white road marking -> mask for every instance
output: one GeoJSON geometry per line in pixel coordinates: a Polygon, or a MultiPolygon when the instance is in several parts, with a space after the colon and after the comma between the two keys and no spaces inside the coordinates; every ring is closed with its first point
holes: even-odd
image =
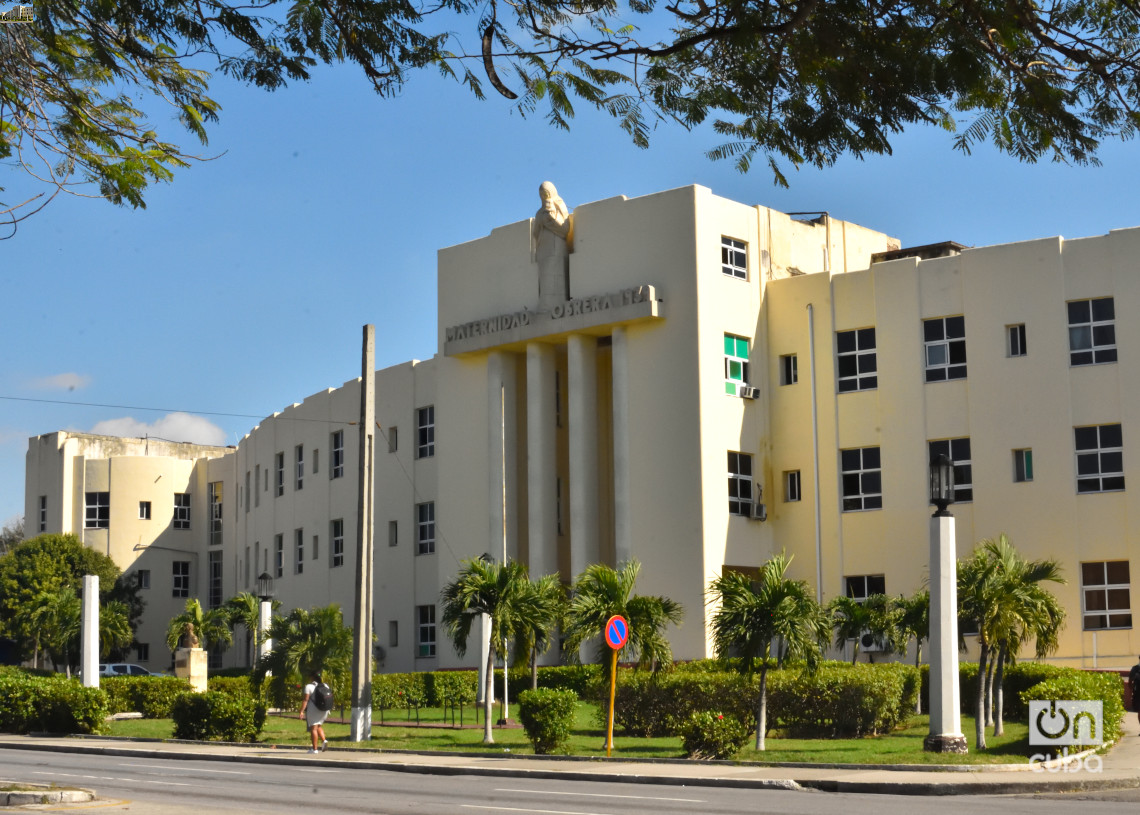
{"type": "Polygon", "coordinates": [[[157,780],[104,776],[74,774],[54,772],[37,772],[32,774],[46,775],[56,777],[64,777],[79,778],[89,780],[105,780],[120,781],[132,783],[142,783],[161,784],[171,786],[196,786],[189,783],[174,782],[165,779],[157,780]]]}
{"type": "Polygon", "coordinates": [[[538,813],[540,815],[614,815],[611,813],[599,813],[576,811],[546,810],[540,809],[515,808],[511,807],[493,806],[461,805],[461,808],[465,808],[506,812],[538,813]]]}
{"type": "MultiPolygon", "coordinates": [[[[253,773],[247,771],[231,771],[212,769],[208,769],[182,768],[181,771],[186,772],[202,772],[224,774],[234,774],[249,775],[253,773]]],[[[167,765],[147,765],[128,763],[124,763],[120,766],[131,767],[160,769],[169,771],[170,767],[167,765]]]]}
{"type": "Polygon", "coordinates": [[[693,799],[624,795],[575,792],[567,792],[544,790],[530,790],[503,788],[498,788],[493,791],[502,792],[537,793],[547,795],[584,796],[591,797],[663,801],[693,803],[707,803],[705,799],[693,799]]]}

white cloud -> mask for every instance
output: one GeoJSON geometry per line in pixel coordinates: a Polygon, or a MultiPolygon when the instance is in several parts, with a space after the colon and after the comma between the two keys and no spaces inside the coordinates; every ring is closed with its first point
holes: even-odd
{"type": "Polygon", "coordinates": [[[226,445],[226,432],[205,418],[184,413],[176,412],[160,418],[150,424],[128,417],[102,421],[93,426],[89,432],[102,435],[139,438],[147,436],[178,442],[187,442],[208,445],[226,445]]]}
{"type": "Polygon", "coordinates": [[[84,388],[91,383],[91,376],[69,372],[37,379],[30,383],[30,388],[38,390],[67,390],[72,391],[84,388]]]}

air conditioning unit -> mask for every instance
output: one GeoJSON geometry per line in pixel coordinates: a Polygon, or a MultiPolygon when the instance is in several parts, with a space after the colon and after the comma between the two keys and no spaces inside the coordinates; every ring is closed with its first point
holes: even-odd
{"type": "Polygon", "coordinates": [[[750,518],[763,522],[767,520],[767,511],[766,504],[758,501],[751,505],[751,509],[750,518]]]}
{"type": "Polygon", "coordinates": [[[861,634],[859,641],[860,650],[866,653],[882,653],[884,649],[879,641],[869,632],[865,632],[861,634]]]}
{"type": "Polygon", "coordinates": [[[754,400],[759,398],[760,394],[760,389],[757,387],[746,385],[740,385],[737,390],[740,397],[746,399],[754,400]]]}

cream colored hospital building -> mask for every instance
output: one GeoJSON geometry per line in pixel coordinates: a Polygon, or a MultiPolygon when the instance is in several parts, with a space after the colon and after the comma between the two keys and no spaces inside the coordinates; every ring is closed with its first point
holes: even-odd
{"type": "MultiPolygon", "coordinates": [[[[720,198],[698,185],[633,199],[618,197],[576,207],[569,260],[569,300],[540,313],[529,219],[438,253],[438,354],[376,372],[374,620],[384,671],[408,671],[476,664],[454,654],[440,625],[439,593],[466,558],[505,553],[528,564],[532,575],[557,572],[567,584],[590,562],[642,561],[638,593],[667,595],[685,606],[684,623],[668,633],[677,658],[710,656],[705,588],[724,568],[749,569],[782,550],[794,556],[791,570],[827,600],[839,594],[909,594],[924,585],[928,550],[927,467],[932,453],[946,452],[957,464],[957,551],[1005,531],[1026,558],[1060,558],[1069,583],[1055,589],[1070,615],[1056,660],[1077,666],[1126,667],[1140,650],[1132,625],[1130,563],[1140,552],[1140,512],[1131,497],[1140,480],[1140,227],[1077,240],[1053,238],[976,249],[949,243],[908,250],[884,234],[817,213],[793,216],[720,198]]],[[[73,532],[143,580],[147,610],[138,635],[138,660],[156,669],[171,664],[162,632],[190,596],[216,606],[271,572],[283,610],[339,602],[351,620],[355,579],[359,379],[314,395],[267,417],[233,449],[54,432],[29,440],[25,521],[28,532],[73,532]]],[[[236,646],[221,659],[244,665],[246,650],[236,646]]]]}

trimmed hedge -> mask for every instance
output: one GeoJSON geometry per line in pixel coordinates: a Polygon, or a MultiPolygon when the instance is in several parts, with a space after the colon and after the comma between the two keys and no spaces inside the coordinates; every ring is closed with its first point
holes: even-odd
{"type": "Polygon", "coordinates": [[[203,693],[185,692],[175,700],[170,714],[174,722],[173,737],[177,739],[250,743],[258,740],[265,720],[266,710],[265,705],[248,698],[244,698],[217,691],[203,693]]]}
{"type": "Polygon", "coordinates": [[[730,715],[726,716],[708,711],[702,711],[691,716],[682,730],[683,746],[687,756],[696,759],[712,759],[721,760],[730,759],[735,756],[749,739],[750,729],[730,715]]]}
{"type": "Polygon", "coordinates": [[[172,705],[177,698],[190,689],[189,680],[184,678],[170,677],[118,676],[101,678],[100,685],[108,693],[110,713],[133,711],[141,713],[143,718],[150,719],[169,718],[172,705]]]}
{"type": "Polygon", "coordinates": [[[1122,726],[1124,714],[1121,677],[1115,673],[1090,672],[1067,668],[1059,668],[1060,673],[1021,692],[1020,699],[1027,717],[1029,701],[1057,701],[1068,700],[1101,701],[1103,705],[1103,742],[1117,741],[1123,734],[1122,726]]]}
{"type": "MultiPolygon", "coordinates": [[[[666,736],[679,734],[694,713],[709,711],[731,715],[747,727],[755,728],[755,694],[758,690],[758,679],[754,690],[746,677],[736,673],[677,672],[658,673],[620,669],[615,697],[615,723],[631,736],[666,736]]],[[[608,700],[599,707],[602,720],[607,716],[608,700]]]]}
{"type": "Polygon", "coordinates": [[[100,688],[83,687],[78,678],[33,676],[12,671],[0,673],[0,731],[14,733],[41,732],[71,734],[76,733],[95,734],[105,732],[105,720],[109,713],[107,694],[100,688]]]}
{"type": "Polygon", "coordinates": [[[536,754],[549,754],[563,751],[570,736],[578,700],[574,691],[540,688],[536,690],[523,690],[518,697],[518,710],[519,718],[536,754]]]}
{"type": "Polygon", "coordinates": [[[813,673],[800,669],[769,672],[768,705],[769,716],[792,737],[810,738],[817,737],[846,738],[881,734],[905,725],[913,713],[920,682],[919,672],[912,666],[900,663],[856,664],[826,662],[813,673]]]}

